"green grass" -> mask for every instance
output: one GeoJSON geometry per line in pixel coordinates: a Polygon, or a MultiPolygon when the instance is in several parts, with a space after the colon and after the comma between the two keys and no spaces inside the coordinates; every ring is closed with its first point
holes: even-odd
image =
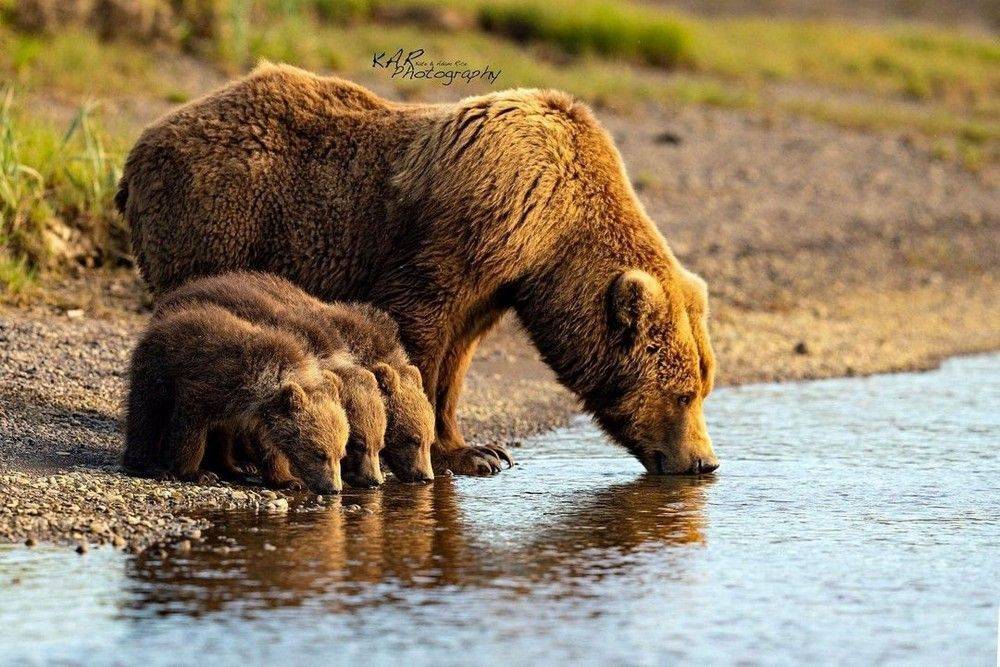
{"type": "MultiPolygon", "coordinates": [[[[922,26],[861,26],[837,22],[745,18],[711,19],[688,16],[637,3],[602,0],[398,0],[390,4],[397,9],[447,9],[471,17],[481,30],[518,41],[549,45],[571,55],[592,54],[661,67],[686,69],[727,78],[756,81],[795,81],[921,100],[934,99],[958,107],[980,107],[1000,95],[1000,40],[994,37],[971,36],[952,30],[922,26]]],[[[377,17],[383,2],[355,0],[347,3],[350,16],[377,17]]],[[[298,10],[316,0],[302,0],[292,4],[298,10]]],[[[331,0],[326,5],[341,5],[331,0]]]]}
{"type": "Polygon", "coordinates": [[[600,55],[621,57],[657,66],[672,67],[692,60],[692,36],[689,24],[663,12],[625,3],[602,0],[578,0],[572,4],[534,0],[517,0],[502,2],[478,2],[478,21],[483,30],[503,35],[519,41],[539,41],[552,44],[571,54],[595,53],[600,55]]]}
{"type": "Polygon", "coordinates": [[[66,258],[55,254],[67,234],[85,238],[93,253],[88,259],[97,263],[113,261],[125,254],[127,245],[125,231],[114,212],[113,198],[120,174],[123,153],[122,149],[108,150],[108,140],[98,124],[93,106],[82,106],[67,125],[60,128],[51,122],[38,119],[19,106],[10,89],[0,94],[0,256],[35,270],[46,268],[66,258]]]}
{"type": "Polygon", "coordinates": [[[170,91],[158,87],[157,60],[154,54],[133,44],[101,42],[94,34],[86,31],[69,30],[50,36],[43,36],[19,33],[0,26],[0,75],[6,84],[15,83],[20,87],[44,86],[66,95],[83,95],[91,97],[110,97],[127,94],[139,88],[164,97],[170,91]]]}
{"type": "Polygon", "coordinates": [[[17,259],[0,255],[0,293],[5,299],[18,298],[26,295],[38,282],[38,271],[31,267],[27,259],[22,257],[17,259]]]}

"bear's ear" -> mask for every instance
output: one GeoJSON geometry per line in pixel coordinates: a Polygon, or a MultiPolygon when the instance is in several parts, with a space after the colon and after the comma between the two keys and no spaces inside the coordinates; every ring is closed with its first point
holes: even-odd
{"type": "Polygon", "coordinates": [[[608,289],[608,304],[609,318],[612,329],[625,332],[627,344],[631,346],[637,338],[646,332],[655,314],[666,306],[666,301],[662,287],[651,275],[641,270],[633,269],[622,272],[614,279],[608,289]]]}
{"type": "Polygon", "coordinates": [[[280,387],[275,398],[275,404],[280,413],[286,414],[290,414],[304,408],[308,399],[303,388],[298,384],[293,382],[284,385],[280,387]]]}
{"type": "Polygon", "coordinates": [[[715,359],[709,336],[707,324],[708,304],[708,290],[706,282],[698,275],[681,268],[680,274],[686,297],[686,308],[696,346],[699,354],[702,385],[702,396],[706,397],[712,390],[714,381],[715,359]]]}
{"type": "Polygon", "coordinates": [[[332,399],[336,401],[340,400],[344,387],[342,378],[335,372],[329,369],[325,369],[321,371],[324,385],[332,399]]]}
{"type": "Polygon", "coordinates": [[[380,362],[371,367],[381,390],[384,394],[389,395],[397,393],[399,389],[400,377],[397,371],[387,364],[380,362]]]}

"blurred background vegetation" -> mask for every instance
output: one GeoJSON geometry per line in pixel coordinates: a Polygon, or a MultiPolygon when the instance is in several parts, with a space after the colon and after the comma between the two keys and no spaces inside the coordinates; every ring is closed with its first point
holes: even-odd
{"type": "Polygon", "coordinates": [[[435,101],[488,90],[486,82],[450,87],[389,78],[371,68],[372,53],[422,47],[435,60],[458,59],[503,70],[497,87],[559,87],[613,113],[640,113],[644,104],[703,105],[741,109],[760,115],[795,115],[854,130],[902,134],[938,159],[955,162],[972,171],[994,168],[1000,160],[1000,11],[996,2],[967,0],[851,3],[854,13],[822,0],[678,2],[613,2],[606,0],[51,0],[0,0],[0,286],[10,296],[26,291],[42,276],[69,266],[128,266],[127,235],[111,204],[124,155],[146,122],[268,59],[349,77],[394,97],[435,101]]]}

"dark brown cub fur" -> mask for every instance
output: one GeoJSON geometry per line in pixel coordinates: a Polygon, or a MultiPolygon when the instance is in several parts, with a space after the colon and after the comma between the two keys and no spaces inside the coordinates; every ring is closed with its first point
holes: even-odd
{"type": "MultiPolygon", "coordinates": [[[[250,323],[215,305],[183,307],[153,320],[133,351],[131,364],[124,465],[138,472],[164,471],[185,480],[208,481],[216,477],[204,468],[209,431],[218,428],[225,432],[244,434],[255,444],[255,458],[265,480],[272,484],[303,484],[317,493],[331,493],[341,490],[340,461],[345,452],[348,427],[335,383],[325,376],[315,356],[309,353],[304,340],[280,329],[250,323]]],[[[211,452],[209,458],[226,458],[226,452],[211,452]]]]}
{"type": "Polygon", "coordinates": [[[351,436],[343,468],[346,481],[353,486],[374,486],[383,480],[378,464],[379,450],[386,465],[403,481],[423,481],[433,479],[430,450],[434,437],[434,412],[425,395],[419,370],[411,364],[400,342],[396,323],[385,312],[365,304],[326,303],[311,296],[284,278],[257,272],[232,272],[191,281],[160,298],[156,305],[157,317],[188,304],[209,303],[222,307],[245,319],[285,329],[308,338],[311,350],[319,356],[324,367],[336,372],[344,382],[344,402],[351,428],[351,436]],[[345,350],[352,359],[344,359],[345,350]]]}

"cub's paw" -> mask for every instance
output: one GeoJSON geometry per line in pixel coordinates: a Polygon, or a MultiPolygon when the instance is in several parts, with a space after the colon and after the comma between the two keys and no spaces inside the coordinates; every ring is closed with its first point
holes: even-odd
{"type": "Polygon", "coordinates": [[[293,479],[283,482],[277,486],[282,490],[297,492],[305,491],[307,487],[301,480],[293,479]]]}
{"type": "Polygon", "coordinates": [[[476,476],[487,476],[499,473],[504,467],[504,463],[508,469],[513,466],[513,460],[504,447],[497,445],[487,446],[468,446],[446,452],[432,454],[433,469],[436,474],[449,470],[456,474],[476,476]]]}
{"type": "Polygon", "coordinates": [[[182,481],[187,482],[191,482],[196,484],[209,485],[217,484],[220,479],[216,473],[206,470],[198,470],[192,473],[180,475],[172,473],[167,473],[165,479],[182,481]]]}

